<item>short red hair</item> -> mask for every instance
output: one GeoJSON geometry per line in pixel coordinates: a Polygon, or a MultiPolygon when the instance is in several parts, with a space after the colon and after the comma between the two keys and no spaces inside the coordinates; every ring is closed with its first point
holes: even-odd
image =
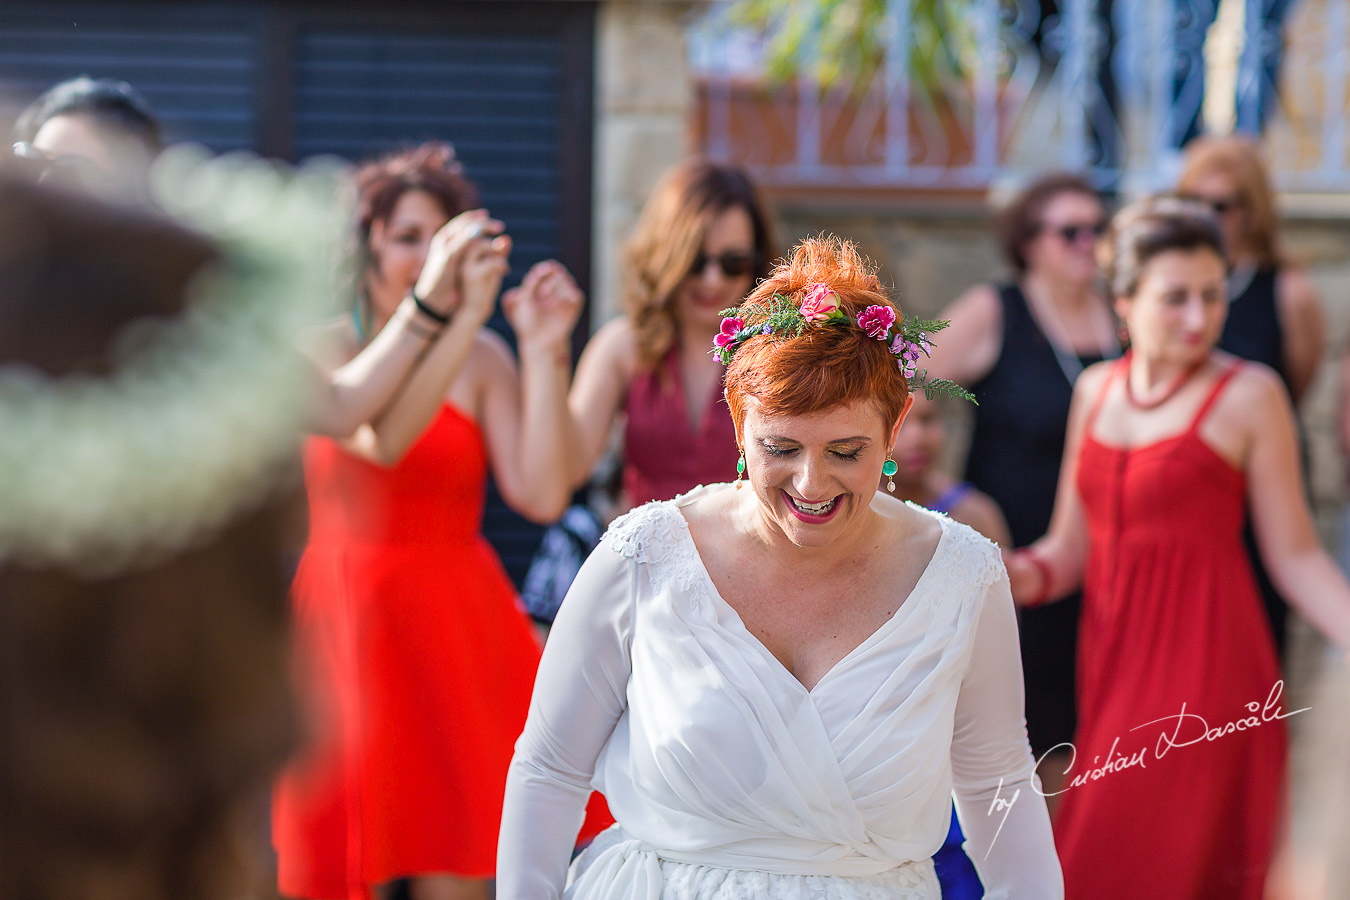
{"type": "MultiPolygon", "coordinates": [[[[909,394],[908,384],[886,342],[873,338],[854,324],[835,321],[809,326],[798,336],[780,333],[753,336],[738,347],[726,371],[725,396],[739,435],[744,422],[746,397],[755,399],[767,415],[804,415],[859,401],[870,401],[889,428],[900,416],[909,394]]],[[[897,322],[901,320],[900,308],[889,300],[873,266],[861,257],[852,242],[833,236],[805,239],[795,247],[790,260],[781,261],[741,304],[744,311],[770,302],[775,294],[801,300],[812,285],[825,284],[838,296],[841,311],[853,321],[868,306],[886,306],[895,310],[897,322]]]]}

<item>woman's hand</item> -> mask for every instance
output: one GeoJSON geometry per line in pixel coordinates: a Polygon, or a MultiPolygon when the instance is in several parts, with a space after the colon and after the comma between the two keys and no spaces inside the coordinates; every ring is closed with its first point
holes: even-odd
{"type": "Polygon", "coordinates": [[[1001,550],[1002,558],[1009,577],[1010,590],[1016,607],[1028,607],[1040,605],[1049,599],[1047,595],[1051,586],[1046,579],[1050,571],[1043,561],[1038,565],[1027,550],[1025,548],[1015,551],[1001,550]]]}
{"type": "Polygon", "coordinates": [[[559,263],[551,260],[538,263],[532,267],[519,287],[507,293],[503,298],[503,309],[522,347],[541,348],[566,348],[580,313],[584,296],[566,269],[559,263]]]}
{"type": "Polygon", "coordinates": [[[490,218],[486,210],[476,209],[459,214],[442,226],[432,238],[427,257],[414,289],[417,296],[431,309],[443,315],[455,313],[461,302],[459,278],[462,256],[480,238],[502,235],[503,225],[500,221],[490,218]]]}
{"type": "Polygon", "coordinates": [[[460,296],[459,308],[455,312],[456,316],[468,317],[481,326],[490,318],[503,279],[509,270],[509,255],[512,245],[510,236],[500,235],[490,239],[480,237],[472,240],[464,250],[458,278],[458,289],[460,296]]]}

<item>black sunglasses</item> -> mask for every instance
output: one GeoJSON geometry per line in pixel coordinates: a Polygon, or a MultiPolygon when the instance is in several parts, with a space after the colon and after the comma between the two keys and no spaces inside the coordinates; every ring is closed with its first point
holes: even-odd
{"type": "Polygon", "coordinates": [[[1068,224],[1048,229],[1056,233],[1066,244],[1078,244],[1083,237],[1090,237],[1095,239],[1103,234],[1107,227],[1105,222],[1098,222],[1089,225],[1085,224],[1068,224]]]}
{"type": "Polygon", "coordinates": [[[739,251],[730,251],[714,256],[709,256],[701,252],[696,256],[690,269],[690,275],[700,275],[705,271],[709,262],[715,262],[724,276],[728,278],[738,278],[752,275],[757,268],[758,260],[756,254],[739,251]]]}

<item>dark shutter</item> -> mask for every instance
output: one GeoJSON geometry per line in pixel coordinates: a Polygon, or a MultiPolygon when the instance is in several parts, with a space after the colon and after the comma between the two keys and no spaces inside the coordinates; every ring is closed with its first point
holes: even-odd
{"type": "MultiPolygon", "coordinates": [[[[219,152],[246,147],[294,159],[323,153],[356,159],[430,139],[452,142],[489,210],[507,223],[514,240],[512,284],[537,260],[560,258],[587,290],[589,278],[591,115],[594,6],[583,2],[531,3],[522,2],[355,5],[340,3],[249,3],[204,5],[145,2],[49,3],[6,1],[0,16],[0,123],[7,128],[19,109],[52,83],[81,74],[124,79],[143,92],[164,122],[169,140],[196,140],[219,152]]],[[[492,491],[483,528],[519,584],[542,531],[511,513],[492,491]]],[[[492,324],[510,336],[499,316],[492,324]]]]}
{"type": "Polygon", "coordinates": [[[256,67],[256,14],[223,6],[144,5],[105,3],[17,3],[7,0],[0,15],[0,122],[7,132],[21,108],[52,84],[80,75],[126,80],[142,92],[162,120],[168,141],[193,140],[220,152],[252,147],[255,135],[254,74],[256,67]]]}

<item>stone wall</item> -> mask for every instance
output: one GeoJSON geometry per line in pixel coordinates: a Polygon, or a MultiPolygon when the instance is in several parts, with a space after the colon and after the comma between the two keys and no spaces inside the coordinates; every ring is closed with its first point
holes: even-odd
{"type": "Polygon", "coordinates": [[[598,12],[595,114],[594,227],[593,237],[592,329],[617,312],[621,253],[649,192],[662,173],[689,154],[688,126],[694,97],[685,53],[684,28],[691,11],[702,4],[681,0],[614,0],[601,4],[598,12]]]}

